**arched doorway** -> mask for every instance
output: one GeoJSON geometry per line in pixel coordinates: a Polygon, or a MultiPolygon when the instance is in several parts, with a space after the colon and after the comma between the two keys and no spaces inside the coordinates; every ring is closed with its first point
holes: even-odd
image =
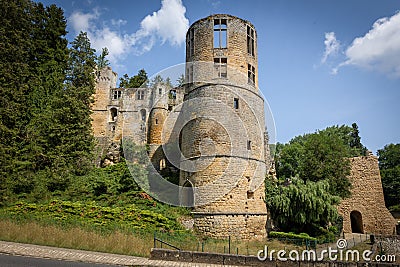
{"type": "Polygon", "coordinates": [[[186,180],[181,189],[181,205],[189,207],[193,207],[194,203],[194,197],[193,184],[188,180],[186,180]]]}
{"type": "Polygon", "coordinates": [[[351,226],[352,232],[353,233],[364,233],[363,229],[363,225],[362,216],[360,212],[355,210],[350,213],[351,226]]]}

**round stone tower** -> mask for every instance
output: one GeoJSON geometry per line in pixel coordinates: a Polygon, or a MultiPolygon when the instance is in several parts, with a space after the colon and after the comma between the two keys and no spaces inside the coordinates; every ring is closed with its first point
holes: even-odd
{"type": "Polygon", "coordinates": [[[182,107],[180,143],[181,153],[180,170],[180,185],[193,188],[193,199],[188,201],[186,196],[182,196],[183,202],[194,203],[195,228],[208,236],[219,238],[233,237],[244,239],[263,238],[266,234],[267,211],[265,203],[264,180],[266,173],[266,155],[264,107],[264,101],[258,90],[257,65],[257,36],[254,26],[249,22],[230,15],[217,14],[199,20],[191,25],[187,33],[186,50],[186,76],[187,82],[184,101],[182,107]]]}

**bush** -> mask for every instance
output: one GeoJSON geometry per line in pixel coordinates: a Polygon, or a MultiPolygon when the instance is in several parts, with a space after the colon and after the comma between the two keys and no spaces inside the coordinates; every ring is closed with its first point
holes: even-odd
{"type": "Polygon", "coordinates": [[[272,231],[267,235],[271,238],[281,238],[294,239],[298,239],[312,241],[316,241],[317,239],[318,238],[311,237],[307,234],[306,233],[296,234],[292,233],[278,232],[272,231]]]}

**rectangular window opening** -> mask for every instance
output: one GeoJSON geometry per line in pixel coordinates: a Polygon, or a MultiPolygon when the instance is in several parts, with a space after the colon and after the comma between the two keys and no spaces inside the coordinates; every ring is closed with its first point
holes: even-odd
{"type": "Polygon", "coordinates": [[[194,70],[193,63],[188,63],[190,65],[187,68],[187,73],[186,71],[187,75],[186,80],[188,83],[193,83],[194,79],[194,70]]]}
{"type": "Polygon", "coordinates": [[[193,56],[194,52],[194,28],[192,28],[191,30],[190,28],[188,39],[188,45],[189,57],[193,56]]]}
{"type": "Polygon", "coordinates": [[[225,19],[214,19],[214,48],[227,48],[227,20],[225,19]]]}
{"type": "Polygon", "coordinates": [[[239,98],[234,98],[234,109],[239,109],[239,98]]]}
{"type": "Polygon", "coordinates": [[[251,150],[251,142],[249,139],[247,142],[247,150],[251,150]]]}
{"type": "Polygon", "coordinates": [[[214,77],[219,78],[227,78],[227,58],[214,58],[214,65],[215,73],[214,77]]]}
{"type": "Polygon", "coordinates": [[[144,91],[142,90],[138,90],[137,93],[137,100],[143,100],[144,98],[144,91]]]}
{"type": "Polygon", "coordinates": [[[117,100],[121,98],[122,94],[122,91],[120,90],[114,90],[113,93],[113,100],[117,100]]]}
{"type": "Polygon", "coordinates": [[[247,25],[247,50],[249,55],[254,56],[255,56],[255,47],[254,30],[251,26],[247,25]]]}
{"type": "Polygon", "coordinates": [[[169,99],[176,99],[176,90],[170,90],[169,93],[169,99]]]}
{"type": "Polygon", "coordinates": [[[248,65],[248,83],[252,84],[253,86],[255,83],[255,67],[249,64],[248,65]]]}
{"type": "Polygon", "coordinates": [[[159,88],[159,95],[163,94],[162,93],[162,88],[159,88]]]}

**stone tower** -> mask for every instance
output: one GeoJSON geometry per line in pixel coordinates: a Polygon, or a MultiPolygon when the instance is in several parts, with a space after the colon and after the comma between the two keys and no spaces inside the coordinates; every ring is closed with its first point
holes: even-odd
{"type": "MultiPolygon", "coordinates": [[[[180,185],[193,188],[195,228],[207,236],[222,238],[230,237],[245,239],[261,238],[267,234],[265,228],[267,217],[265,201],[264,180],[266,174],[268,161],[264,112],[264,101],[258,90],[257,35],[254,26],[249,22],[230,15],[216,14],[199,20],[191,25],[187,33],[186,50],[186,75],[187,83],[180,121],[182,128],[179,140],[182,154],[180,164],[180,185]]],[[[188,201],[183,197],[183,202],[188,201]]]]}
{"type": "Polygon", "coordinates": [[[395,220],[385,205],[380,173],[378,162],[378,158],[370,152],[367,156],[350,158],[351,170],[349,178],[352,184],[351,192],[351,196],[341,201],[338,207],[338,212],[343,218],[343,230],[344,234],[359,233],[370,233],[388,235],[396,234],[396,222],[395,220]]]}

